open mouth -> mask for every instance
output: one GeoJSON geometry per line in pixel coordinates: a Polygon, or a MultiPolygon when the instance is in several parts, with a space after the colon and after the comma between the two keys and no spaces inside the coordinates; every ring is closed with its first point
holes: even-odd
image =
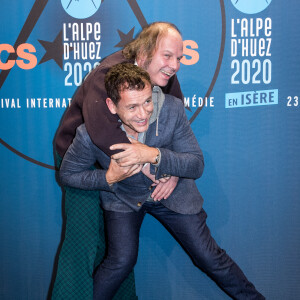
{"type": "Polygon", "coordinates": [[[148,120],[146,119],[138,121],[135,122],[140,126],[143,126],[147,124],[148,120]]]}
{"type": "Polygon", "coordinates": [[[162,73],[169,77],[173,76],[174,73],[172,72],[166,72],[165,70],[161,70],[162,73]]]}

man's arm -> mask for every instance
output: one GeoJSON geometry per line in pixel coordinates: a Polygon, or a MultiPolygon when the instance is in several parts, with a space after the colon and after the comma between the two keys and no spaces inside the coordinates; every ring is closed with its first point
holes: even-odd
{"type": "Polygon", "coordinates": [[[82,111],[85,124],[90,137],[94,144],[105,153],[109,156],[117,152],[109,150],[109,146],[115,143],[130,143],[126,136],[126,135],[120,127],[121,123],[118,121],[118,117],[110,112],[105,102],[107,95],[105,88],[104,79],[106,74],[113,65],[124,61],[124,57],[120,51],[109,56],[101,62],[100,66],[97,67],[95,71],[90,74],[83,86],[84,89],[83,94],[84,99],[82,111]]]}
{"type": "Polygon", "coordinates": [[[61,183],[68,186],[88,190],[100,190],[113,191],[111,184],[118,182],[139,172],[141,168],[140,164],[128,167],[120,167],[115,161],[111,160],[109,166],[103,166],[109,169],[108,170],[100,169],[91,169],[96,161],[96,150],[99,154],[99,149],[93,144],[88,134],[84,125],[81,125],[77,130],[76,135],[71,145],[68,149],[64,157],[60,168],[59,175],[61,183]]]}
{"type": "Polygon", "coordinates": [[[172,139],[172,144],[171,149],[163,148],[159,148],[161,155],[159,166],[154,169],[153,164],[151,172],[152,174],[155,170],[156,178],[164,177],[166,174],[174,176],[195,179],[201,177],[204,169],[204,160],[203,155],[197,140],[192,130],[184,110],[184,106],[180,105],[178,112],[177,121],[172,139]]]}

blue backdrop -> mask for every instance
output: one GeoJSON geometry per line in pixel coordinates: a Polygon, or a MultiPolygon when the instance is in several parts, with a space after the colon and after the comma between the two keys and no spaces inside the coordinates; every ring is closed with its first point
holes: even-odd
{"type": "MultiPolygon", "coordinates": [[[[299,1],[265,0],[248,1],[244,0],[192,0],[188,1],[170,0],[160,1],[126,0],[83,1],[67,0],[40,0],[14,1],[2,0],[0,14],[0,95],[1,133],[0,137],[1,169],[1,216],[0,299],[46,299],[51,280],[55,257],[60,240],[62,220],[61,205],[61,191],[55,180],[53,149],[53,138],[61,118],[78,86],[89,70],[102,58],[117,50],[148,23],[161,20],[175,23],[182,32],[185,46],[181,69],[178,74],[189,110],[186,111],[204,154],[206,165],[204,175],[196,182],[205,200],[204,207],[208,214],[208,224],[216,240],[238,263],[249,278],[268,299],[299,299],[300,261],[300,208],[299,199],[300,157],[299,120],[300,72],[298,16],[300,11],[299,1]]],[[[138,299],[228,299],[211,280],[198,270],[165,229],[153,217],[147,216],[142,227],[138,262],[135,269],[138,299]]]]}

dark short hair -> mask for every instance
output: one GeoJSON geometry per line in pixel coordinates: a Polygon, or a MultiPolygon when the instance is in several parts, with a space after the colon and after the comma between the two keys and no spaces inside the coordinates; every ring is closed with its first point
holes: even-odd
{"type": "Polygon", "coordinates": [[[144,55],[148,60],[151,59],[156,49],[161,38],[167,35],[170,29],[177,31],[181,35],[179,30],[173,23],[167,22],[154,22],[147,26],[143,28],[143,29],[137,37],[125,46],[122,52],[125,58],[132,60],[137,59],[139,55],[144,55]]]}
{"type": "Polygon", "coordinates": [[[120,93],[125,90],[143,90],[148,83],[151,87],[151,82],[149,74],[143,69],[135,65],[128,63],[121,63],[114,66],[109,70],[104,79],[107,96],[113,101],[116,106],[120,99],[120,93]]]}

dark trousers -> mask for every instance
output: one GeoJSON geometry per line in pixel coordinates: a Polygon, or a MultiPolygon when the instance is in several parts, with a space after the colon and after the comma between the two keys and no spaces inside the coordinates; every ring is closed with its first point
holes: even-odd
{"type": "Polygon", "coordinates": [[[107,256],[96,272],[94,278],[94,300],[111,300],[120,285],[133,268],[136,263],[138,252],[139,238],[139,234],[142,222],[146,213],[149,213],[162,223],[190,256],[195,264],[211,278],[230,296],[234,299],[265,299],[248,280],[235,262],[228,256],[224,250],[220,248],[211,236],[209,229],[206,224],[207,215],[203,209],[197,215],[187,215],[179,214],[168,209],[158,202],[157,203],[147,202],[143,206],[139,212],[124,213],[108,211],[104,212],[107,231],[108,243],[108,252],[107,256]]]}
{"type": "MultiPolygon", "coordinates": [[[[56,275],[54,287],[52,293],[52,300],[89,300],[93,299],[93,275],[94,267],[99,265],[103,259],[106,251],[106,246],[103,215],[100,205],[99,191],[89,191],[68,187],[64,187],[65,193],[65,211],[66,229],[63,244],[59,256],[58,267],[56,275]]],[[[137,299],[136,295],[134,274],[132,271],[127,278],[122,284],[114,296],[114,300],[128,299],[129,300],[137,299]]],[[[59,167],[62,159],[57,154],[56,161],[57,168],[59,167]]]]}

